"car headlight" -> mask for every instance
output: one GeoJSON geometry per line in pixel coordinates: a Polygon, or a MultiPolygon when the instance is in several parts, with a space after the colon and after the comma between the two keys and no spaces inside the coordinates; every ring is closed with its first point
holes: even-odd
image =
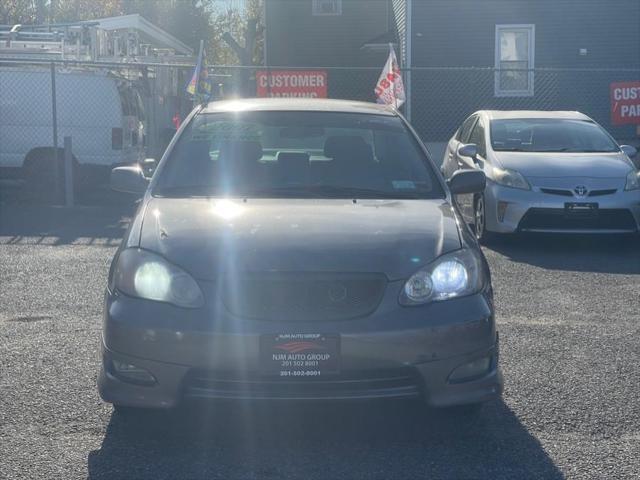
{"type": "Polygon", "coordinates": [[[523,175],[516,171],[515,170],[498,168],[493,166],[492,171],[491,179],[495,182],[503,186],[519,189],[530,190],[531,188],[529,184],[523,176],[523,175]]]}
{"type": "Polygon", "coordinates": [[[632,170],[627,174],[626,181],[625,190],[635,190],[640,189],[640,170],[632,170]]]}
{"type": "Polygon", "coordinates": [[[204,302],[201,290],[195,280],[187,273],[158,255],[142,249],[130,248],[122,251],[119,255],[113,278],[113,286],[121,292],[127,295],[144,299],[170,303],[179,307],[196,308],[201,307],[204,302]]]}
{"type": "Polygon", "coordinates": [[[409,278],[403,287],[400,297],[400,304],[405,305],[418,305],[436,301],[440,301],[473,294],[481,291],[484,286],[485,280],[480,255],[473,249],[462,249],[451,253],[443,255],[430,264],[422,268],[409,278]]]}

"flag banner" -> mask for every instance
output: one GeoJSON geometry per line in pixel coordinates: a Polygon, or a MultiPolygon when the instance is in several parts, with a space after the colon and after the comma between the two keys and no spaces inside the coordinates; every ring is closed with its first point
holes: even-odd
{"type": "Polygon", "coordinates": [[[196,95],[198,89],[198,85],[200,76],[200,72],[202,68],[202,62],[203,50],[201,49],[199,53],[196,65],[194,71],[190,80],[187,86],[186,90],[191,96],[196,95]]]}
{"type": "Polygon", "coordinates": [[[212,83],[208,73],[207,64],[204,49],[201,43],[201,46],[195,68],[192,76],[186,88],[187,93],[195,97],[201,97],[202,101],[205,101],[209,99],[212,93],[212,83]]]}
{"type": "Polygon", "coordinates": [[[398,109],[406,100],[405,91],[400,69],[397,60],[394,49],[391,47],[388,59],[378,80],[375,90],[375,94],[377,99],[377,103],[385,104],[393,106],[398,109]]]}

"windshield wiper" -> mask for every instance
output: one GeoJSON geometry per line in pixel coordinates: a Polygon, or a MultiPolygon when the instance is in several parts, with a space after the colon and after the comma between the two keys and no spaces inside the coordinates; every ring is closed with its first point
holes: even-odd
{"type": "Polygon", "coordinates": [[[521,152],[528,151],[518,147],[505,147],[495,148],[494,146],[493,150],[496,151],[500,151],[517,152],[521,152]]]}
{"type": "Polygon", "coordinates": [[[309,186],[288,186],[272,187],[253,191],[241,196],[254,197],[258,197],[262,195],[284,195],[295,198],[295,197],[302,198],[308,197],[315,198],[348,198],[353,199],[357,198],[370,199],[396,199],[421,198],[420,191],[410,192],[392,192],[376,189],[356,187],[325,185],[313,185],[309,186]]]}
{"type": "Polygon", "coordinates": [[[357,198],[368,199],[413,199],[424,198],[425,191],[419,189],[401,192],[395,191],[387,191],[369,188],[326,185],[312,185],[308,186],[300,185],[266,187],[257,189],[246,189],[238,188],[226,190],[218,186],[205,185],[171,186],[156,189],[152,194],[163,197],[208,197],[225,195],[230,197],[253,198],[332,198],[336,199],[345,198],[353,199],[357,198]]]}
{"type": "Polygon", "coordinates": [[[540,150],[536,150],[533,152],[546,153],[614,153],[616,150],[610,150],[588,149],[580,149],[568,147],[564,147],[558,149],[540,150]]]}

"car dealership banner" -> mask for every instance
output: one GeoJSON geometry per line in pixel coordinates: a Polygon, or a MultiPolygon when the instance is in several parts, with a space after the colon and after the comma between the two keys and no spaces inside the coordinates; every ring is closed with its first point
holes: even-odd
{"type": "Polygon", "coordinates": [[[389,105],[399,108],[406,100],[404,85],[401,73],[393,47],[390,44],[390,52],[387,61],[379,78],[374,91],[378,103],[389,105]]]}
{"type": "Polygon", "coordinates": [[[310,70],[306,71],[292,70],[273,70],[269,71],[264,70],[256,72],[257,97],[287,97],[310,98],[327,98],[327,72],[323,70],[310,70]]]}
{"type": "Polygon", "coordinates": [[[612,124],[616,125],[631,124],[640,124],[640,81],[632,81],[630,82],[619,82],[610,84],[611,108],[612,124]]]}

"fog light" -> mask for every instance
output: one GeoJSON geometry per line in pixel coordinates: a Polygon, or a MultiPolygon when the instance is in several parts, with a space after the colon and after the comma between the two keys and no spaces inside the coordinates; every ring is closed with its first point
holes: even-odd
{"type": "Polygon", "coordinates": [[[112,373],[117,377],[124,381],[125,381],[147,385],[151,385],[157,382],[154,376],[146,370],[138,366],[119,361],[115,359],[111,361],[112,369],[112,373]]]}
{"type": "Polygon", "coordinates": [[[483,376],[488,373],[491,363],[491,356],[487,356],[459,366],[450,374],[449,381],[454,383],[467,381],[476,378],[483,376]]]}
{"type": "Polygon", "coordinates": [[[499,222],[503,222],[505,217],[507,208],[509,204],[508,202],[503,202],[499,201],[497,210],[499,222]]]}

